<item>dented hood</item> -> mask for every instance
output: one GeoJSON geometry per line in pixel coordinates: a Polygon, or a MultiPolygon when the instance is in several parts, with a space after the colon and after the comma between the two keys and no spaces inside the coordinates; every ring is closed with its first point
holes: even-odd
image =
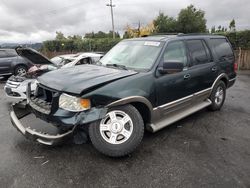
{"type": "Polygon", "coordinates": [[[65,69],[60,69],[46,73],[39,77],[38,78],[38,82],[47,87],[60,91],[79,95],[85,90],[93,88],[118,79],[136,74],[138,72],[127,70],[123,70],[94,65],[81,65],[65,69]]]}

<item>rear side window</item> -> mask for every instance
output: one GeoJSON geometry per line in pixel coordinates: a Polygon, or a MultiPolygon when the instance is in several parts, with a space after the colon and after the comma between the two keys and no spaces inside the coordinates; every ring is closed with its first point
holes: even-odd
{"type": "Polygon", "coordinates": [[[1,50],[0,51],[0,58],[5,58],[7,56],[5,51],[1,50]]]}
{"type": "Polygon", "coordinates": [[[13,57],[17,56],[17,54],[15,50],[13,49],[9,50],[6,51],[8,57],[13,57]]]}
{"type": "Polygon", "coordinates": [[[195,39],[196,40],[187,40],[187,44],[189,51],[190,57],[191,55],[192,65],[197,65],[207,63],[211,61],[211,57],[208,49],[206,45],[203,40],[199,40],[195,39]]]}
{"type": "Polygon", "coordinates": [[[216,39],[211,39],[211,43],[213,47],[215,52],[219,59],[226,57],[232,57],[234,55],[231,47],[227,40],[224,38],[220,38],[216,39]]]}

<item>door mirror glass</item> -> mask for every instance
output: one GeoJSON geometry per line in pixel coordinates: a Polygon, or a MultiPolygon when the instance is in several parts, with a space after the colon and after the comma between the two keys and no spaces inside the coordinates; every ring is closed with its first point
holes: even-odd
{"type": "Polygon", "coordinates": [[[170,74],[180,72],[182,72],[184,67],[183,63],[179,61],[167,61],[169,62],[164,62],[162,67],[161,67],[158,69],[161,74],[170,74]]]}

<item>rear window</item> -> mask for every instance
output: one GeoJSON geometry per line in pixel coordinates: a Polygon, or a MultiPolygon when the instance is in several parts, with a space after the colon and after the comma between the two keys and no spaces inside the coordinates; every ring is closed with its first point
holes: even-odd
{"type": "Polygon", "coordinates": [[[227,40],[224,38],[220,38],[218,39],[211,39],[211,43],[213,47],[215,52],[219,59],[223,57],[229,57],[233,56],[233,52],[231,47],[227,40]]]}

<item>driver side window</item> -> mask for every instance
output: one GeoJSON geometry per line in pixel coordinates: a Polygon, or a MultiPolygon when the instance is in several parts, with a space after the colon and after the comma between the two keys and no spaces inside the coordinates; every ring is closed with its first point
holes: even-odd
{"type": "Polygon", "coordinates": [[[187,60],[186,49],[185,45],[183,41],[173,41],[175,42],[170,42],[167,46],[164,53],[163,58],[163,62],[178,62],[183,63],[184,67],[188,66],[187,65],[187,60]]]}

